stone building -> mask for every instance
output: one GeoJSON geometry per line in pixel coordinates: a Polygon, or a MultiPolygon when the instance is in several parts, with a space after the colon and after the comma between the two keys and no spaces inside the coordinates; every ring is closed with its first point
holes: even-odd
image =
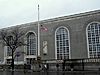
{"type": "MultiPolygon", "coordinates": [[[[24,42],[29,43],[29,45],[28,47],[24,46],[17,49],[20,51],[23,51],[27,54],[22,54],[21,56],[16,58],[15,60],[15,64],[20,64],[27,63],[32,64],[30,63],[36,59],[37,59],[37,54],[39,54],[42,60],[60,59],[74,59],[91,58],[96,58],[100,57],[100,10],[95,10],[97,11],[92,11],[83,13],[66,16],[64,16],[56,18],[45,20],[40,21],[40,51],[38,51],[38,32],[37,34],[38,27],[37,22],[28,23],[20,25],[17,25],[19,26],[21,30],[25,31],[26,34],[24,36],[24,42]],[[46,27],[46,31],[45,29],[46,27]]],[[[11,59],[11,56],[8,55],[8,47],[2,45],[2,42],[0,45],[0,59],[1,63],[6,64],[4,63],[9,63],[11,59]]],[[[18,27],[17,26],[12,26],[14,27],[4,28],[7,29],[12,29],[16,27],[18,27]]]]}

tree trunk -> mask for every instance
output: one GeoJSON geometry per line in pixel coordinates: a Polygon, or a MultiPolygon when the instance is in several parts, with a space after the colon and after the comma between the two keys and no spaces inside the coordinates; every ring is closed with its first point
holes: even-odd
{"type": "Polygon", "coordinates": [[[13,72],[14,68],[14,59],[12,57],[12,64],[11,62],[12,70],[13,72]]]}
{"type": "Polygon", "coordinates": [[[12,68],[12,72],[14,69],[14,60],[13,49],[12,51],[12,62],[11,64],[12,68]]]}

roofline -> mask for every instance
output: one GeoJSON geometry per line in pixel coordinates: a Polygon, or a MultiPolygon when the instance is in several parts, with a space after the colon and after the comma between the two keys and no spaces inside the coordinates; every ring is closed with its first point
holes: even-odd
{"type": "Polygon", "coordinates": [[[84,17],[88,15],[89,17],[89,15],[100,14],[100,10],[93,10],[95,11],[91,11],[80,13],[71,15],[59,17],[48,19],[39,21],[41,22],[39,23],[45,23],[57,21],[70,20],[68,19],[80,18],[84,16],[84,17]]]}
{"type": "MultiPolygon", "coordinates": [[[[40,20],[40,22],[41,24],[51,23],[51,22],[58,22],[58,21],[71,20],[72,19],[80,18],[84,16],[84,17],[88,15],[89,16],[89,15],[100,14],[100,10],[93,10],[93,11],[88,11],[88,12],[78,13],[78,14],[68,15],[68,16],[61,16],[61,17],[56,17],[56,18],[46,19],[46,20],[40,20]]],[[[23,27],[23,26],[37,25],[37,23],[38,21],[35,21],[35,22],[29,22],[30,23],[20,24],[15,26],[7,27],[6,28],[2,28],[2,29],[9,29],[9,28],[14,28],[14,27],[18,26],[18,27],[23,27]]],[[[0,30],[1,30],[1,29],[0,30]]]]}

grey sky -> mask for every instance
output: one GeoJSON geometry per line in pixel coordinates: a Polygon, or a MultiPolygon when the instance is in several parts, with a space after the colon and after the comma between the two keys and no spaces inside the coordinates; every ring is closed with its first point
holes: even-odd
{"type": "Polygon", "coordinates": [[[71,15],[73,14],[89,11],[96,10],[100,9],[100,0],[0,0],[0,28],[8,27],[11,26],[15,25],[20,24],[31,22],[37,21],[37,10],[38,8],[37,7],[39,2],[40,8],[40,20],[52,18],[63,16],[71,15]]]}

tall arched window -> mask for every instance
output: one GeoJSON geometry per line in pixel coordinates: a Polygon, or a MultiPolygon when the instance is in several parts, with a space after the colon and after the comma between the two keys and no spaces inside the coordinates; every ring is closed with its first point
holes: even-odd
{"type": "Polygon", "coordinates": [[[87,40],[88,50],[88,54],[89,58],[91,58],[100,57],[100,23],[98,22],[93,22],[88,25],[86,30],[87,34],[87,40]]]}
{"type": "Polygon", "coordinates": [[[36,37],[34,33],[33,32],[29,32],[27,36],[27,55],[36,55],[36,37]]]}
{"type": "Polygon", "coordinates": [[[56,46],[55,44],[56,48],[55,46],[56,50],[56,58],[59,59],[69,59],[70,54],[69,56],[70,53],[69,50],[70,52],[69,39],[69,33],[68,29],[62,26],[62,27],[57,28],[56,32],[55,33],[55,38],[56,46]]]}

